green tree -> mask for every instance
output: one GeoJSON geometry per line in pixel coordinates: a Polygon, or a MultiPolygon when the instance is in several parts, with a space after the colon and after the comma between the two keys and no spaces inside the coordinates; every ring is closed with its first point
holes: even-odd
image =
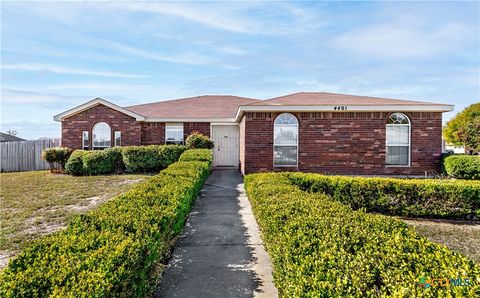
{"type": "Polygon", "coordinates": [[[443,130],[443,135],[446,140],[449,144],[460,146],[467,146],[471,148],[476,151],[480,151],[480,103],[476,103],[471,105],[458,114],[447,123],[443,130]]]}

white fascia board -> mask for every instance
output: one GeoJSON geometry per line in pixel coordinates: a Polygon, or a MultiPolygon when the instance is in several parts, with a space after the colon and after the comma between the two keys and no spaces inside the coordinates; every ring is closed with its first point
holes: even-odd
{"type": "Polygon", "coordinates": [[[211,125],[214,126],[237,126],[240,124],[236,122],[211,122],[211,125]]]}
{"type": "Polygon", "coordinates": [[[225,123],[232,123],[232,124],[236,123],[234,118],[159,118],[149,117],[144,119],[145,122],[197,122],[216,123],[220,122],[225,123]]]}
{"type": "Polygon", "coordinates": [[[145,117],[143,116],[121,107],[110,102],[100,98],[96,98],[76,107],[68,110],[53,117],[55,121],[61,121],[66,118],[86,110],[96,105],[101,104],[118,111],[122,113],[130,116],[136,119],[136,121],[144,121],[145,117]]]}
{"type": "Polygon", "coordinates": [[[361,112],[389,111],[394,112],[396,111],[401,112],[446,112],[453,111],[454,105],[377,105],[379,106],[371,105],[333,105],[311,106],[277,105],[279,106],[271,105],[257,105],[255,106],[240,106],[235,117],[236,121],[240,121],[244,112],[286,112],[290,111],[301,112],[350,112],[354,111],[361,112]],[[344,110],[338,110],[339,107],[347,108],[344,110]]]}

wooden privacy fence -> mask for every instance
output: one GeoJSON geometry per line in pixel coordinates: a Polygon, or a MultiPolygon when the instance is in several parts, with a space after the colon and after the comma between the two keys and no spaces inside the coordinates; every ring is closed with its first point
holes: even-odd
{"type": "Polygon", "coordinates": [[[0,163],[1,172],[28,171],[49,169],[48,163],[43,160],[41,156],[43,150],[47,148],[55,147],[55,142],[49,138],[44,140],[27,141],[5,142],[0,143],[0,147],[1,165],[0,163]]]}

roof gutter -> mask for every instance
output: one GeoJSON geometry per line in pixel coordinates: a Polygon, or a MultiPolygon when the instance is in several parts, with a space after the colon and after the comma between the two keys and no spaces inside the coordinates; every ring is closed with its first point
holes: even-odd
{"type": "Polygon", "coordinates": [[[239,122],[245,112],[382,112],[396,112],[394,111],[403,112],[446,112],[453,111],[454,105],[435,105],[430,105],[336,105],[306,106],[284,105],[256,105],[240,106],[237,111],[235,118],[235,121],[239,122]]]}

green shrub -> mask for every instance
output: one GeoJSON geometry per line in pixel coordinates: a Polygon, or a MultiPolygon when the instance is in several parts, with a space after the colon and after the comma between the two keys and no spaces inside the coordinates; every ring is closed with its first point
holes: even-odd
{"type": "Polygon", "coordinates": [[[180,156],[179,161],[209,161],[211,162],[213,158],[213,154],[211,150],[209,149],[193,149],[195,150],[189,149],[191,150],[187,150],[180,156]]]}
{"type": "Polygon", "coordinates": [[[313,192],[325,193],[333,199],[350,206],[354,209],[364,208],[368,211],[396,215],[430,217],[464,217],[476,213],[480,214],[480,183],[472,181],[438,180],[428,179],[404,179],[382,178],[371,178],[336,176],[326,176],[318,174],[296,173],[287,174],[294,184],[305,190],[313,192]]]}
{"type": "Polygon", "coordinates": [[[69,158],[73,151],[73,150],[63,147],[61,148],[51,148],[45,149],[42,153],[42,157],[49,165],[51,173],[52,172],[62,172],[65,170],[65,166],[69,158]]]}
{"type": "Polygon", "coordinates": [[[461,179],[471,179],[480,180],[480,156],[476,155],[452,155],[445,158],[444,163],[444,167],[447,174],[448,175],[454,178],[461,179]]]}
{"type": "Polygon", "coordinates": [[[200,133],[201,132],[194,131],[188,136],[187,137],[185,143],[187,148],[192,149],[213,149],[214,145],[213,141],[209,139],[210,138],[206,136],[200,133]]]}
{"type": "Polygon", "coordinates": [[[448,175],[445,168],[445,159],[450,156],[454,154],[453,152],[445,152],[447,153],[442,153],[440,161],[441,167],[441,176],[444,177],[448,176],[448,175]]]}
{"type": "Polygon", "coordinates": [[[105,150],[100,151],[88,151],[88,153],[82,155],[83,166],[85,175],[102,175],[109,174],[114,172],[114,164],[110,154],[105,150]]]}
{"type": "Polygon", "coordinates": [[[78,176],[83,175],[103,175],[112,173],[117,170],[115,161],[116,163],[119,160],[114,160],[114,157],[118,159],[117,152],[113,151],[108,150],[96,151],[91,151],[77,150],[73,152],[67,163],[66,168],[67,173],[78,176]]]}
{"type": "Polygon", "coordinates": [[[264,243],[269,254],[274,268],[274,281],[282,297],[461,297],[476,297],[480,288],[480,268],[472,261],[461,255],[451,251],[444,246],[433,243],[422,237],[401,221],[381,215],[368,214],[363,211],[354,211],[348,206],[332,200],[325,194],[305,192],[294,186],[286,174],[278,173],[248,175],[245,179],[246,191],[251,202],[253,211],[261,230],[264,243]],[[425,288],[419,286],[419,282],[422,277],[428,278],[469,278],[472,286],[433,287],[425,288]]]}
{"type": "Polygon", "coordinates": [[[75,150],[71,155],[68,160],[65,166],[65,169],[67,173],[77,176],[84,175],[85,173],[83,162],[83,156],[87,154],[91,151],[79,150],[75,150]]]}
{"type": "Polygon", "coordinates": [[[124,147],[122,151],[123,153],[123,160],[127,172],[135,173],[159,171],[172,163],[178,160],[179,156],[185,151],[185,147],[180,145],[150,145],[148,146],[134,146],[124,147]]]}
{"type": "Polygon", "coordinates": [[[113,171],[116,173],[121,173],[125,171],[125,165],[123,161],[123,156],[122,152],[124,147],[113,147],[106,149],[105,152],[110,160],[112,161],[113,171]]]}
{"type": "Polygon", "coordinates": [[[210,171],[210,161],[176,162],[147,181],[136,185],[127,192],[111,200],[94,210],[74,218],[65,230],[53,234],[36,241],[10,262],[0,274],[0,297],[45,297],[49,296],[68,297],[143,297],[151,293],[158,280],[158,276],[165,267],[161,264],[169,253],[173,240],[182,229],[185,219],[193,203],[210,171]]]}
{"type": "Polygon", "coordinates": [[[114,147],[99,151],[90,151],[76,150],[67,163],[67,172],[74,175],[98,175],[114,173],[121,173],[125,171],[132,173],[141,173],[158,171],[177,161],[181,153],[185,150],[185,146],[173,145],[151,145],[149,146],[140,146],[114,147]]]}

